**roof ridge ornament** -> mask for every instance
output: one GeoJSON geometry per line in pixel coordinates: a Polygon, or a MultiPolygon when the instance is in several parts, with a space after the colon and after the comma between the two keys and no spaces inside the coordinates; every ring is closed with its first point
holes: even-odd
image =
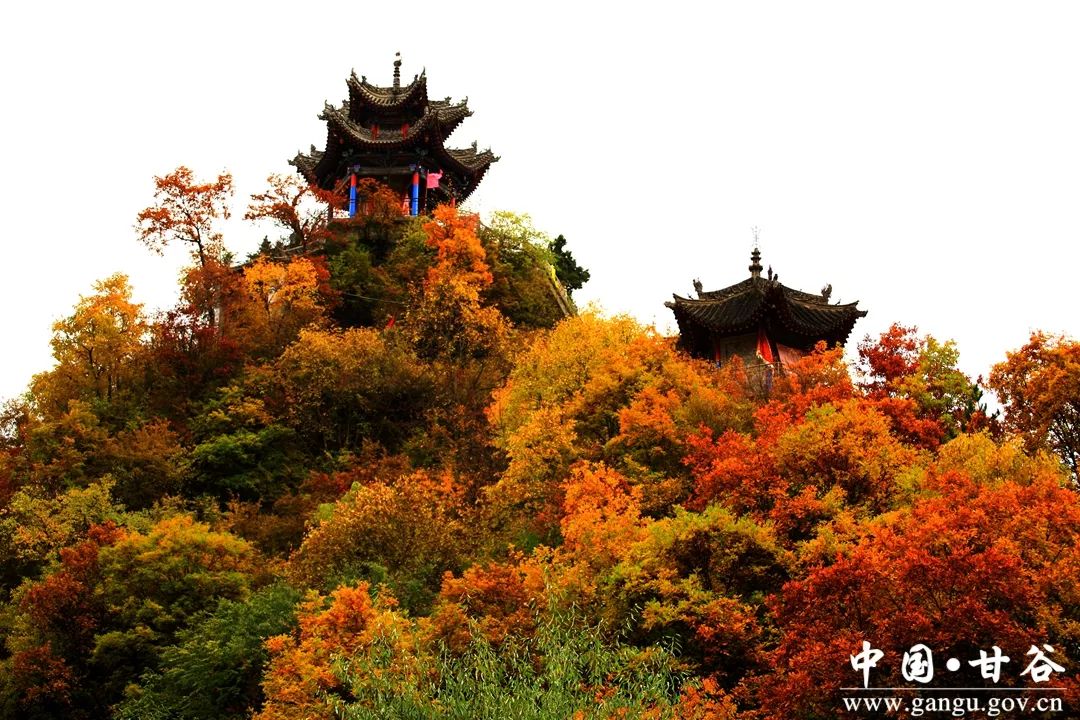
{"type": "Polygon", "coordinates": [[[393,87],[396,89],[400,88],[400,68],[402,63],[400,50],[395,55],[393,78],[393,87]]]}

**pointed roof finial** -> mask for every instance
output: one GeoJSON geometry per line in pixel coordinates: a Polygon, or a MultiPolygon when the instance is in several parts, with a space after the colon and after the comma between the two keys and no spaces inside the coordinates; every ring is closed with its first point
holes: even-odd
{"type": "Polygon", "coordinates": [[[759,278],[763,268],[760,263],[761,255],[759,248],[759,229],[755,225],[752,229],[754,244],[751,256],[752,263],[749,267],[752,278],[759,278]]]}
{"type": "Polygon", "coordinates": [[[400,88],[400,68],[402,63],[400,52],[396,52],[395,55],[394,67],[393,82],[393,88],[400,88]]]}

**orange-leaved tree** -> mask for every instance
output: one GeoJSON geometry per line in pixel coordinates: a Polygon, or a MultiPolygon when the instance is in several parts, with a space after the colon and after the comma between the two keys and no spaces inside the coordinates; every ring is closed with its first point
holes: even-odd
{"type": "Polygon", "coordinates": [[[329,235],[327,213],[324,206],[333,203],[337,197],[335,193],[304,182],[295,175],[272,174],[267,178],[268,190],[251,195],[251,202],[244,216],[246,220],[270,220],[289,233],[288,245],[298,246],[305,251],[311,246],[317,246],[325,242],[329,235]]]}
{"type": "Polygon", "coordinates": [[[430,639],[439,642],[452,653],[462,654],[479,638],[497,647],[510,638],[530,637],[535,633],[537,621],[546,605],[544,571],[542,564],[514,553],[509,562],[472,565],[457,578],[448,572],[444,578],[436,607],[431,616],[430,639]]]}
{"type": "Polygon", "coordinates": [[[570,480],[566,481],[560,530],[564,541],[558,552],[563,558],[583,564],[596,572],[603,572],[615,566],[634,543],[643,539],[645,522],[641,516],[640,507],[641,487],[631,486],[626,478],[602,464],[594,464],[582,462],[573,467],[570,480]]]}
{"type": "Polygon", "coordinates": [[[483,408],[492,389],[505,378],[511,326],[498,309],[484,301],[481,293],[492,281],[485,251],[476,235],[477,217],[459,213],[455,207],[441,206],[435,209],[432,220],[424,225],[427,248],[435,251],[435,260],[428,269],[418,297],[408,305],[401,331],[420,359],[428,362],[438,390],[437,403],[427,415],[430,427],[423,451],[431,457],[454,458],[471,467],[481,466],[486,453],[480,429],[483,425],[483,408]]]}
{"type": "MultiPolygon", "coordinates": [[[[1065,667],[1076,660],[1080,555],[1080,509],[1072,493],[1060,486],[1063,479],[1008,471],[985,485],[956,470],[932,473],[926,482],[931,493],[908,508],[867,521],[860,529],[858,543],[835,554],[804,577],[787,583],[770,604],[779,629],[779,641],[771,657],[772,671],[761,679],[759,688],[766,718],[778,720],[847,717],[839,703],[839,688],[862,685],[864,677],[853,670],[850,659],[867,642],[884,653],[869,680],[874,687],[913,686],[903,676],[903,654],[920,643],[928,646],[942,667],[946,658],[962,659],[959,671],[933,675],[933,686],[998,687],[972,665],[998,645],[1010,661],[1001,669],[1000,686],[1018,687],[1027,684],[1022,672],[1030,661],[1029,648],[1046,643],[1056,649],[1051,658],[1065,667]]],[[[1074,675],[1055,675],[1053,685],[1066,689],[1066,703],[1074,701],[1080,688],[1074,675]]]]}
{"type": "Polygon", "coordinates": [[[903,492],[900,481],[920,457],[918,448],[912,446],[896,418],[880,409],[880,402],[866,397],[851,383],[839,349],[820,349],[794,363],[776,386],[771,400],[755,412],[753,433],[730,431],[716,436],[704,431],[692,437],[687,462],[696,481],[696,494],[688,505],[698,510],[717,502],[728,508],[774,524],[774,529],[796,543],[817,535],[822,525],[850,510],[863,517],[887,510],[903,492]]]}
{"type": "Polygon", "coordinates": [[[449,361],[455,364],[465,364],[472,360],[481,360],[501,353],[508,326],[496,308],[483,305],[479,293],[493,282],[485,251],[476,234],[478,219],[475,215],[461,214],[456,208],[446,205],[435,208],[432,220],[424,225],[428,246],[436,251],[435,263],[428,269],[419,301],[409,308],[405,321],[408,336],[422,357],[449,361]]]}
{"type": "Polygon", "coordinates": [[[395,608],[394,598],[387,593],[380,593],[377,601],[372,600],[367,583],[361,582],[353,586],[342,584],[327,597],[313,592],[301,604],[298,612],[299,630],[292,635],[280,635],[269,638],[265,643],[272,659],[262,679],[266,702],[261,712],[255,715],[255,720],[315,720],[334,716],[335,707],[350,699],[348,684],[341,671],[348,668],[369,669],[368,682],[387,683],[399,689],[418,683],[432,659],[421,663],[410,624],[395,608]]]}
{"type": "Polygon", "coordinates": [[[424,225],[429,245],[437,251],[436,263],[428,272],[426,282],[429,286],[454,278],[478,290],[492,283],[492,276],[487,262],[486,253],[477,235],[478,218],[474,215],[460,213],[452,206],[441,205],[434,210],[432,220],[424,225]]]}
{"type": "Polygon", "coordinates": [[[993,367],[988,383],[1005,406],[1005,427],[1020,436],[1030,450],[1046,448],[1055,452],[1070,469],[1075,483],[1080,465],[1080,343],[1065,337],[1036,332],[1022,348],[1008,354],[1006,360],[993,367]]]}
{"type": "Polygon", "coordinates": [[[155,178],[155,204],[138,213],[136,226],[140,241],[159,254],[173,240],[190,243],[201,265],[205,266],[209,258],[219,256],[223,248],[221,234],[215,230],[216,221],[230,218],[229,200],[233,191],[232,174],[222,172],[214,181],[199,183],[189,168],[181,166],[169,174],[155,178]]]}

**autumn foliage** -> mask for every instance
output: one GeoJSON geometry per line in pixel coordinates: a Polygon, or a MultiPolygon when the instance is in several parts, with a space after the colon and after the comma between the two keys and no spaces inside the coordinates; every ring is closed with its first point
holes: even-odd
{"type": "Polygon", "coordinates": [[[1006,426],[1020,436],[1030,450],[1046,449],[1056,453],[1069,468],[1075,482],[1080,471],[1080,344],[1067,338],[1036,332],[1024,346],[1008,354],[1007,359],[993,368],[988,383],[1006,407],[1006,426]]]}
{"type": "Polygon", "coordinates": [[[181,166],[171,173],[155,178],[155,204],[138,213],[136,227],[139,239],[155,252],[161,253],[170,242],[175,240],[192,245],[191,250],[204,267],[210,259],[218,259],[223,249],[221,233],[215,228],[216,222],[230,218],[229,199],[233,191],[232,175],[222,172],[214,181],[198,182],[189,168],[181,166]]]}
{"type": "Polygon", "coordinates": [[[859,343],[850,367],[842,348],[821,346],[777,371],[767,392],[737,358],[722,366],[688,357],[672,339],[623,316],[576,311],[559,284],[589,277],[566,250],[520,216],[499,212],[487,222],[449,206],[417,219],[403,216],[395,193],[365,180],[356,217],[333,216],[343,197],[279,175],[253,196],[246,217],[276,225],[282,236],[242,261],[226,253],[219,223],[229,216],[230,176],[203,183],[181,168],[156,180],[154,203],[139,215],[139,239],[156,249],[177,241],[193,250],[175,307],[155,314],[140,306],[122,274],[98,282],[53,329],[54,364],[0,414],[0,717],[221,720],[319,718],[694,718],[718,720],[815,720],[848,716],[840,689],[862,683],[850,660],[867,641],[884,654],[871,679],[878,688],[906,686],[899,659],[913,646],[926,643],[941,658],[971,659],[996,645],[1012,658],[996,686],[967,664],[932,684],[1021,690],[1035,682],[1020,673],[1031,645],[1049,645],[1066,672],[1052,678],[1067,706],[1080,702],[1074,667],[1080,656],[1080,512],[1075,497],[1080,397],[1080,345],[1066,337],[1036,333],[988,375],[1003,412],[988,411],[980,383],[957,369],[958,348],[900,324],[859,343]]]}
{"type": "Polygon", "coordinates": [[[243,217],[248,220],[269,220],[288,233],[288,242],[298,245],[302,251],[313,245],[317,246],[332,238],[324,205],[336,201],[335,193],[307,184],[294,174],[286,175],[272,174],[267,179],[268,190],[253,194],[247,211],[243,217]]]}

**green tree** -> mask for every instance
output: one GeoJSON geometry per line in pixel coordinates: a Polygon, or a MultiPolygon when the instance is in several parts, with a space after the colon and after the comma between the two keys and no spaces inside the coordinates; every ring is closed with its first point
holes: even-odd
{"type": "Polygon", "coordinates": [[[145,674],[138,685],[127,689],[128,698],[116,709],[115,717],[119,720],[241,720],[262,707],[261,678],[270,657],[263,644],[270,637],[290,632],[295,626],[295,607],[302,596],[287,585],[278,584],[260,590],[243,602],[223,600],[214,612],[196,625],[177,633],[177,643],[162,650],[159,669],[145,674]]]}
{"type": "Polygon", "coordinates": [[[551,243],[550,248],[555,258],[555,270],[559,279],[570,294],[573,290],[580,289],[590,278],[590,271],[578,265],[572,254],[565,247],[567,242],[564,236],[560,234],[551,243]]]}
{"type": "Polygon", "coordinates": [[[492,284],[483,293],[485,299],[500,310],[511,322],[520,327],[551,327],[565,316],[565,310],[560,301],[561,288],[552,273],[556,258],[549,248],[550,238],[533,227],[529,216],[496,211],[487,222],[478,229],[478,235],[485,249],[493,278],[492,284]]]}
{"type": "Polygon", "coordinates": [[[90,661],[103,680],[100,689],[114,701],[120,697],[124,688],[145,669],[156,667],[162,650],[176,641],[177,633],[191,625],[202,613],[214,609],[222,599],[243,600],[259,581],[259,561],[252,546],[236,536],[211,531],[207,525],[195,522],[188,516],[180,515],[160,521],[145,534],[132,533],[100,552],[101,581],[94,594],[104,605],[106,619],[95,637],[90,661]]]}
{"type": "Polygon", "coordinates": [[[202,405],[201,410],[189,423],[196,443],[185,456],[184,488],[188,495],[211,495],[223,501],[231,498],[272,500],[303,477],[303,457],[296,432],[269,411],[263,398],[264,390],[253,381],[227,386],[219,390],[216,396],[202,405]]]}

